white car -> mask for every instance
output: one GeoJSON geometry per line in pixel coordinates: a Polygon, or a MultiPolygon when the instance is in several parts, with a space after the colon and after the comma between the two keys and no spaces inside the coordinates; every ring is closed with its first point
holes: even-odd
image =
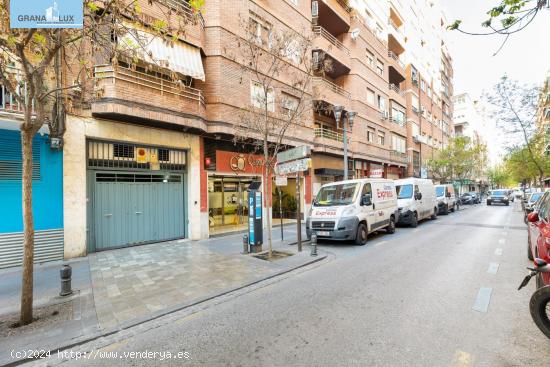
{"type": "Polygon", "coordinates": [[[398,224],[410,224],[413,228],[417,226],[419,221],[426,218],[436,219],[438,210],[435,192],[435,188],[432,181],[428,179],[412,178],[395,180],[395,182],[398,198],[399,219],[398,224]]]}
{"type": "Polygon", "coordinates": [[[358,179],[335,182],[323,185],[320,189],[313,202],[306,224],[306,232],[309,239],[314,232],[319,239],[342,241],[353,240],[358,245],[366,244],[368,234],[384,228],[389,233],[394,233],[398,217],[396,188],[393,180],[383,179],[358,179]]]}

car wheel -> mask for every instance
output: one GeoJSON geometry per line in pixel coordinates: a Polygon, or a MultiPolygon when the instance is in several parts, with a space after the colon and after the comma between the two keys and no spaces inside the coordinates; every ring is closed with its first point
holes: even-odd
{"type": "Polygon", "coordinates": [[[355,244],[361,246],[365,245],[367,242],[368,231],[367,227],[365,223],[360,223],[357,230],[357,236],[356,234],[355,244]]]}
{"type": "Polygon", "coordinates": [[[504,204],[507,206],[509,206],[509,203],[504,204]]]}
{"type": "Polygon", "coordinates": [[[534,258],[531,247],[529,241],[529,240],[528,238],[527,245],[527,251],[528,259],[530,260],[534,260],[534,258]]]}
{"type": "Polygon", "coordinates": [[[437,217],[438,210],[436,206],[434,209],[434,210],[433,214],[430,217],[431,220],[435,220],[437,217]]]}
{"type": "Polygon", "coordinates": [[[411,224],[409,225],[414,228],[418,226],[418,214],[415,212],[414,212],[411,220],[411,224]]]}
{"type": "Polygon", "coordinates": [[[448,205],[445,205],[444,210],[442,212],[443,215],[448,215],[449,213],[449,209],[448,205]]]}
{"type": "Polygon", "coordinates": [[[450,210],[451,212],[455,212],[455,208],[457,204],[453,204],[450,210]]]}
{"type": "Polygon", "coordinates": [[[487,201],[487,205],[490,206],[491,205],[491,201],[487,201]]]}
{"type": "Polygon", "coordinates": [[[387,233],[391,234],[395,233],[396,227],[395,223],[395,219],[392,217],[391,216],[390,221],[386,229],[387,231],[387,233]]]}
{"type": "Polygon", "coordinates": [[[544,287],[537,289],[533,294],[530,300],[530,312],[533,320],[541,331],[549,338],[550,338],[550,294],[550,286],[544,286],[544,287]]]}

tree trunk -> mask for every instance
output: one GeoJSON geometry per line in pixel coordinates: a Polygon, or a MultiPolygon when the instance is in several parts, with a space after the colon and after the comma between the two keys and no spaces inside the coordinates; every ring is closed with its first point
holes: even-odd
{"type": "Polygon", "coordinates": [[[23,267],[22,282],[20,318],[20,324],[25,325],[32,322],[33,314],[33,269],[34,247],[34,224],[32,208],[32,183],[33,161],[32,147],[33,135],[32,129],[21,129],[21,137],[23,158],[22,173],[22,198],[24,241],[23,267]]]}
{"type": "Polygon", "coordinates": [[[264,195],[266,203],[267,238],[268,240],[268,257],[271,258],[272,254],[272,231],[271,210],[270,212],[271,204],[271,195],[269,181],[270,183],[270,171],[269,166],[270,162],[269,157],[268,145],[267,138],[264,142],[264,160],[265,164],[264,177],[264,195]]]}

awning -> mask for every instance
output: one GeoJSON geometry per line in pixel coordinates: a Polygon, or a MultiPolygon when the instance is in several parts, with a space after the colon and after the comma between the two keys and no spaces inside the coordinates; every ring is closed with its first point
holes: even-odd
{"type": "Polygon", "coordinates": [[[343,176],[344,174],[344,170],[327,168],[317,168],[319,169],[314,169],[314,173],[317,175],[324,176],[343,176]]]}
{"type": "Polygon", "coordinates": [[[157,36],[138,29],[132,28],[122,36],[118,38],[118,45],[126,52],[134,54],[144,61],[156,65],[166,68],[190,77],[204,81],[205,75],[199,48],[182,42],[168,40],[159,35],[157,36]]]}

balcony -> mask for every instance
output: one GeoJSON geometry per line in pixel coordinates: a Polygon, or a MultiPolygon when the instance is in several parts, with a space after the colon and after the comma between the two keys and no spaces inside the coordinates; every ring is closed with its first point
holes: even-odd
{"type": "Polygon", "coordinates": [[[405,105],[406,101],[405,99],[405,95],[404,91],[399,88],[400,87],[394,84],[390,83],[388,84],[389,94],[389,98],[396,101],[401,105],[405,105]]]}
{"type": "Polygon", "coordinates": [[[346,110],[349,105],[351,98],[351,94],[343,88],[328,80],[320,77],[312,77],[313,96],[314,100],[324,101],[325,102],[332,105],[342,105],[346,110]]]}
{"type": "Polygon", "coordinates": [[[159,73],[146,72],[142,69],[135,70],[119,65],[99,65],[94,68],[95,81],[95,91],[96,99],[92,105],[92,114],[104,116],[110,118],[134,121],[134,120],[153,121],[170,124],[183,125],[204,130],[206,126],[203,118],[205,114],[205,103],[204,96],[202,91],[171,80],[159,73]]]}
{"type": "Polygon", "coordinates": [[[339,40],[325,29],[319,26],[314,26],[313,29],[314,38],[313,43],[313,50],[322,50],[326,55],[334,60],[333,65],[333,70],[325,71],[333,77],[339,76],[349,72],[351,68],[350,61],[350,50],[339,40]]]}
{"type": "Polygon", "coordinates": [[[349,30],[351,22],[351,8],[346,0],[312,0],[312,8],[317,4],[318,13],[317,17],[313,16],[313,24],[321,26],[328,30],[331,33],[337,35],[347,32],[349,30]]]}
{"type": "MultiPolygon", "coordinates": [[[[4,85],[0,85],[0,112],[16,113],[19,114],[24,113],[24,110],[13,94],[9,92],[8,88],[4,85]]],[[[14,67],[6,66],[6,74],[12,74],[16,80],[19,80],[18,74],[22,71],[14,67]]],[[[18,89],[19,89],[18,94],[24,97],[25,93],[25,86],[19,86],[18,89]]]]}
{"type": "Polygon", "coordinates": [[[408,163],[408,157],[406,153],[403,153],[395,150],[391,150],[390,153],[390,159],[397,162],[402,163],[408,163]]]}
{"type": "MultiPolygon", "coordinates": [[[[343,142],[344,138],[343,133],[325,128],[321,128],[319,127],[314,129],[314,131],[315,137],[333,140],[339,142],[343,142]]],[[[348,137],[348,143],[352,141],[351,140],[349,136],[348,137]]]]}

